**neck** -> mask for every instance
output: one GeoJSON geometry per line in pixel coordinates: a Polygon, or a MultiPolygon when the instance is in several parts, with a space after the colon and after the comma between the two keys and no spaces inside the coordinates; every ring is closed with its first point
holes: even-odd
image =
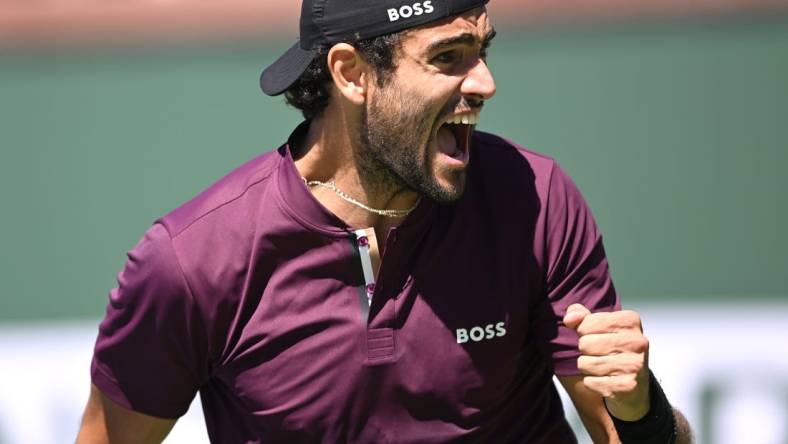
{"type": "MultiPolygon", "coordinates": [[[[395,181],[386,170],[377,165],[371,165],[360,144],[357,130],[347,122],[343,113],[327,109],[323,115],[330,116],[339,116],[332,118],[319,118],[312,121],[308,133],[294,153],[296,167],[300,174],[309,181],[332,182],[341,191],[369,207],[382,210],[407,210],[417,204],[418,194],[395,181]]],[[[324,187],[310,187],[311,191],[318,201],[353,228],[375,227],[379,236],[384,236],[389,228],[399,225],[405,218],[394,218],[376,214],[342,199],[336,192],[324,187]]]]}

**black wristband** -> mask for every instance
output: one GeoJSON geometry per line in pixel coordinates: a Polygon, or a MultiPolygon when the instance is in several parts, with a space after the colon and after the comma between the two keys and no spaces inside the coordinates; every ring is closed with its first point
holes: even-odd
{"type": "Polygon", "coordinates": [[[610,414],[622,444],[674,444],[677,437],[676,424],[672,408],[664,392],[652,372],[649,372],[650,390],[650,409],[644,417],[635,421],[623,421],[610,414]]]}

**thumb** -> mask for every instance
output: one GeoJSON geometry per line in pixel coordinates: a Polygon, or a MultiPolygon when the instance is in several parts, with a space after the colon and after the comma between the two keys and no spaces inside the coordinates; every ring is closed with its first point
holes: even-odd
{"type": "Polygon", "coordinates": [[[590,310],[581,304],[576,303],[569,306],[567,310],[566,314],[563,319],[564,324],[568,327],[572,329],[577,329],[587,315],[591,314],[590,310]]]}

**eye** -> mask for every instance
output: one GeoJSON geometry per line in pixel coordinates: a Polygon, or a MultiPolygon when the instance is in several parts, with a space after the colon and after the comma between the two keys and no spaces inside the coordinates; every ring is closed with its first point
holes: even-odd
{"type": "Polygon", "coordinates": [[[461,59],[461,55],[459,51],[455,50],[450,50],[452,51],[447,51],[440,53],[431,59],[432,63],[447,65],[455,63],[461,59]]]}

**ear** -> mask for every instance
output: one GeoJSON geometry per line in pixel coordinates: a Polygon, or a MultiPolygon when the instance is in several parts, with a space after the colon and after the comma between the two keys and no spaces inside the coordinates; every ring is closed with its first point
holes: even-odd
{"type": "Polygon", "coordinates": [[[367,72],[368,67],[355,47],[346,43],[340,43],[333,46],[329,51],[327,58],[327,64],[335,85],[339,93],[349,101],[356,105],[361,105],[365,102],[368,77],[367,72]]]}

